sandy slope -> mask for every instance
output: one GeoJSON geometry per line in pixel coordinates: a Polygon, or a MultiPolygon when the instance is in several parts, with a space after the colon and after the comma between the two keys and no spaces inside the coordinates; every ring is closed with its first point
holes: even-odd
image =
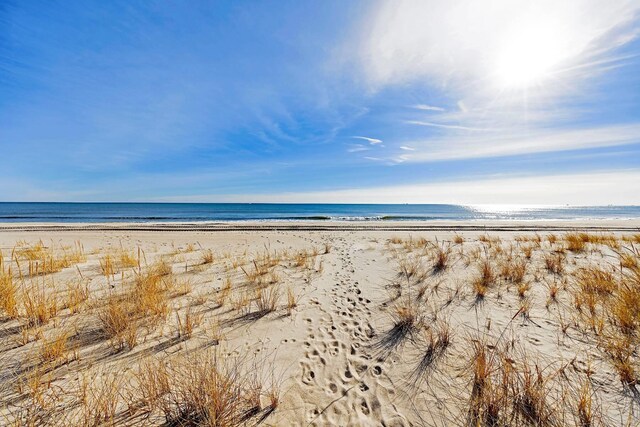
{"type": "MultiPolygon", "coordinates": [[[[488,348],[506,345],[550,377],[545,403],[557,416],[556,425],[576,425],[574,396],[588,375],[593,393],[593,412],[607,425],[640,425],[640,401],[635,393],[622,385],[614,368],[589,331],[581,326],[573,306],[573,271],[587,265],[616,266],[616,251],[605,245],[591,245],[586,252],[566,254],[566,272],[557,276],[545,270],[543,258],[554,249],[544,241],[527,262],[527,315],[522,315],[522,302],[516,285],[504,282],[490,289],[480,302],[470,285],[484,256],[498,263],[505,252],[522,250],[528,243],[514,241],[534,224],[437,224],[441,229],[424,229],[425,224],[402,224],[416,228],[409,231],[386,231],[373,224],[317,230],[315,223],[294,229],[269,231],[263,222],[214,231],[200,227],[185,232],[160,227],[155,233],[118,225],[83,231],[13,226],[0,232],[0,243],[6,263],[15,244],[22,239],[32,244],[41,238],[48,246],[59,247],[81,241],[88,255],[86,261],[50,276],[59,284],[75,280],[81,274],[92,294],[86,308],[74,315],[61,311],[58,319],[30,332],[35,336],[27,345],[18,344],[22,321],[5,319],[0,325],[0,364],[3,370],[3,412],[7,421],[33,403],[28,396],[15,390],[19,375],[35,357],[40,345],[36,336],[47,336],[60,328],[72,328],[77,336],[91,337],[96,327],[96,303],[113,288],[124,286],[117,277],[109,281],[100,273],[100,257],[109,250],[142,248],[148,262],[163,255],[171,265],[174,276],[191,284],[187,294],[170,297],[171,313],[158,329],[148,330],[135,348],[115,352],[105,339],[75,339],[78,356],[52,370],[52,382],[65,391],[76,389],[83,374],[91,375],[95,385],[106,371],[131,376],[145,359],[163,360],[213,349],[258,370],[266,388],[276,384],[280,392],[279,406],[259,420],[268,425],[459,425],[467,423],[473,376],[471,365],[473,345],[480,342],[488,348]],[[255,317],[253,305],[237,310],[229,301],[221,308],[215,301],[227,276],[233,281],[232,300],[247,288],[245,270],[252,269],[252,259],[267,252],[297,251],[316,248],[320,251],[305,267],[295,267],[287,260],[275,267],[280,297],[276,311],[255,317]],[[445,322],[450,325],[452,338],[446,351],[424,364],[427,332],[445,322]],[[414,303],[419,307],[420,327],[398,335],[393,316],[396,307],[414,303]],[[189,309],[203,316],[191,339],[176,340],[177,317],[189,309]],[[441,245],[452,252],[446,269],[434,272],[429,245],[441,245]],[[419,263],[422,269],[419,279],[402,273],[401,260],[419,263]],[[499,254],[477,239],[487,232],[501,239],[499,254]],[[287,314],[285,290],[292,289],[299,298],[297,307],[287,314]],[[211,249],[216,256],[213,264],[199,265],[205,249],[211,249]],[[557,301],[549,301],[549,284],[559,285],[557,301]],[[411,246],[411,242],[424,238],[432,243],[411,246]],[[241,259],[239,267],[230,267],[233,258],[241,259]],[[455,235],[465,238],[462,244],[454,244],[455,235]],[[512,226],[516,231],[501,231],[512,226]]],[[[124,398],[118,403],[118,425],[157,425],[164,419],[158,412],[143,416],[130,410],[131,402],[124,398]]],[[[616,236],[631,235],[640,223],[626,221],[610,223],[544,223],[539,232],[543,236],[560,227],[601,227],[622,230],[616,236]]],[[[54,425],[70,425],[76,421],[52,416],[45,420],[54,425]]],[[[69,404],[71,397],[58,405],[69,404]]]]}

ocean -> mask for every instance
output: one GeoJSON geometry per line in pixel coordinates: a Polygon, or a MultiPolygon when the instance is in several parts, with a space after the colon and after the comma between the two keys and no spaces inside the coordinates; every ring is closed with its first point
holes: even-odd
{"type": "Polygon", "coordinates": [[[291,221],[310,220],[382,221],[401,220],[423,221],[442,220],[458,221],[481,220],[579,220],[602,219],[640,219],[640,206],[520,206],[494,205],[472,206],[437,204],[264,204],[238,203],[49,203],[0,202],[0,222],[8,223],[27,222],[91,223],[108,222],[198,222],[264,220],[287,220],[291,221]]]}

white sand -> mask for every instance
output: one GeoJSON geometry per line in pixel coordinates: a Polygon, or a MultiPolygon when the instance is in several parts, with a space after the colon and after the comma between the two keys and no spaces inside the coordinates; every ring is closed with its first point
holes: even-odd
{"type": "MultiPolygon", "coordinates": [[[[537,229],[542,236],[561,229],[615,229],[617,237],[637,232],[640,221],[520,222],[339,223],[335,222],[162,225],[135,224],[65,225],[3,224],[0,228],[0,246],[7,261],[17,241],[42,242],[58,247],[80,241],[89,255],[87,261],[52,275],[58,285],[78,278],[78,269],[94,295],[101,295],[110,285],[100,272],[99,255],[110,248],[142,248],[148,260],[169,252],[175,276],[192,282],[189,294],[171,299],[172,308],[182,314],[189,306],[204,317],[191,339],[175,342],[176,322],[173,312],[163,326],[151,332],[134,349],[114,353],[103,339],[85,343],[78,348],[81,358],[53,371],[53,383],[71,389],[82,371],[93,372],[102,366],[129,375],[144,358],[164,359],[214,346],[229,357],[242,356],[247,364],[258,363],[266,383],[276,382],[281,389],[280,404],[263,422],[267,425],[464,425],[473,375],[469,367],[473,340],[509,343],[527,353],[531,361],[552,371],[565,365],[569,382],[577,384],[587,366],[593,370],[594,402],[602,412],[603,420],[613,425],[640,425],[639,400],[622,386],[610,362],[587,334],[575,327],[561,332],[563,321],[571,322],[572,294],[567,290],[559,290],[558,303],[547,304],[549,283],[555,281],[569,289],[572,285],[570,272],[585,264],[613,265],[615,253],[609,247],[591,247],[587,252],[567,255],[567,274],[557,278],[543,269],[543,255],[551,251],[547,245],[535,250],[528,267],[530,318],[517,315],[521,306],[515,285],[501,285],[489,291],[484,301],[478,304],[470,284],[478,269],[473,252],[485,253],[484,245],[475,239],[485,234],[499,237],[506,252],[516,237],[537,229]],[[444,272],[430,272],[432,261],[424,255],[421,261],[428,272],[421,285],[424,289],[421,312],[426,325],[435,325],[434,317],[451,324],[453,338],[444,355],[422,373],[416,370],[426,347],[421,335],[410,335],[396,344],[387,342],[394,325],[391,315],[394,305],[416,298],[417,286],[399,275],[398,258],[419,256],[421,250],[407,251],[400,245],[389,245],[391,236],[416,240],[422,237],[452,247],[449,265],[444,272]],[[243,318],[229,306],[217,308],[214,301],[227,275],[225,266],[234,256],[245,259],[244,269],[252,269],[252,259],[262,252],[318,248],[320,252],[309,269],[278,266],[279,310],[256,319],[243,318]],[[298,305],[289,316],[285,308],[287,287],[299,297],[298,305]],[[213,264],[198,266],[204,249],[211,249],[217,257],[213,264]],[[218,342],[212,334],[211,324],[219,324],[223,336],[218,342]],[[451,243],[457,234],[466,240],[461,246],[451,243]],[[322,254],[325,244],[330,245],[330,253],[322,254]]],[[[37,342],[17,346],[19,320],[0,322],[0,365],[6,392],[2,394],[4,413],[17,413],[27,402],[14,391],[16,374],[38,348],[37,342]]],[[[75,316],[60,314],[59,319],[41,328],[45,336],[56,328],[69,327],[77,331],[95,328],[95,317],[89,309],[75,316]]],[[[241,292],[245,277],[240,268],[231,268],[234,292],[241,292]]],[[[120,414],[123,424],[141,425],[156,424],[162,417],[141,420],[120,414]]],[[[558,401],[551,392],[547,403],[552,406],[558,401]]],[[[560,424],[575,425],[574,418],[567,418],[560,424]]]]}

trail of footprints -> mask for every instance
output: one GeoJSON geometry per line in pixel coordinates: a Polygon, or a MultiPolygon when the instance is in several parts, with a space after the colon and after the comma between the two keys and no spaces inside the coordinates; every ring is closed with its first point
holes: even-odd
{"type": "Polygon", "coordinates": [[[389,403],[393,389],[384,376],[385,362],[374,357],[370,348],[376,333],[369,322],[372,312],[372,302],[364,296],[359,283],[354,277],[353,254],[343,238],[332,239],[332,259],[336,262],[327,266],[325,273],[334,281],[330,288],[324,290],[331,295],[331,307],[319,307],[322,313],[318,325],[310,318],[306,318],[307,336],[304,342],[304,356],[300,362],[301,372],[300,382],[310,395],[311,408],[307,413],[307,422],[313,425],[380,425],[380,419],[385,426],[405,425],[402,417],[397,414],[386,416],[389,411],[396,412],[389,403]]]}

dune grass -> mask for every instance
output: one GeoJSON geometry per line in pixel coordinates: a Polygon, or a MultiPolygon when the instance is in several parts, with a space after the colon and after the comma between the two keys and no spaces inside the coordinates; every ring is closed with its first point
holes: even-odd
{"type": "MultiPolygon", "coordinates": [[[[80,243],[69,247],[42,243],[17,245],[12,256],[0,257],[0,309],[9,339],[5,354],[24,355],[2,398],[20,402],[19,408],[0,412],[9,425],[50,425],[53,419],[65,425],[256,425],[287,405],[287,391],[273,381],[266,381],[256,364],[269,371],[271,364],[249,360],[246,350],[226,347],[227,335],[249,330],[255,321],[264,329],[298,324],[318,292],[314,287],[325,255],[337,256],[330,245],[273,250],[269,245],[234,252],[177,245],[148,257],[139,249],[101,249],[86,255],[80,243]]],[[[502,236],[451,236],[451,241],[419,236],[393,238],[374,248],[390,258],[388,276],[360,280],[360,288],[344,288],[347,298],[375,299],[365,309],[373,326],[363,333],[361,322],[351,336],[365,336],[361,350],[365,365],[355,383],[363,395],[380,381],[397,381],[394,370],[402,371],[399,396],[424,396],[431,392],[451,417],[440,420],[441,425],[476,425],[585,426],[606,425],[601,400],[627,409],[640,385],[640,272],[634,235],[622,238],[606,233],[569,233],[565,235],[522,235],[517,240],[502,236]],[[543,353],[527,340],[539,339],[539,330],[555,330],[551,348],[562,348],[563,358],[543,353]],[[358,293],[380,282],[392,289],[388,300],[358,293]],[[373,368],[385,363],[384,376],[373,368]],[[508,325],[498,316],[506,312],[508,325]]]]}

